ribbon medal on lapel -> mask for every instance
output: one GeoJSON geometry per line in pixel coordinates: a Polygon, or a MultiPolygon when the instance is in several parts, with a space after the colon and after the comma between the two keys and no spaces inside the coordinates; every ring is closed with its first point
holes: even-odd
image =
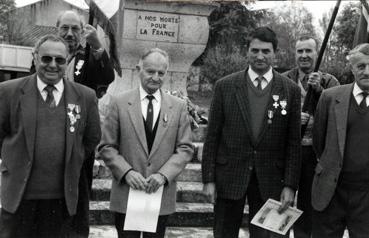
{"type": "Polygon", "coordinates": [[[163,126],[166,127],[168,120],[168,116],[165,112],[163,119],[163,123],[164,121],[163,126]]]}
{"type": "Polygon", "coordinates": [[[81,109],[79,105],[73,104],[68,104],[67,109],[67,114],[69,118],[70,122],[70,126],[69,131],[73,133],[75,131],[75,127],[74,126],[78,119],[79,120],[81,118],[80,115],[81,109]]]}
{"type": "Polygon", "coordinates": [[[282,115],[286,115],[287,113],[286,109],[287,103],[287,101],[285,100],[281,100],[280,102],[281,110],[282,108],[281,113],[282,115]]]}
{"type": "Polygon", "coordinates": [[[273,106],[276,110],[277,109],[279,105],[278,101],[279,99],[279,95],[272,95],[273,100],[274,100],[273,106]]]}
{"type": "Polygon", "coordinates": [[[84,62],[85,61],[80,59],[77,63],[76,66],[76,70],[75,75],[77,76],[82,73],[80,71],[84,63],[84,62]]]}
{"type": "Polygon", "coordinates": [[[272,110],[268,110],[268,114],[267,112],[268,118],[268,124],[272,124],[272,119],[274,115],[274,112],[272,110]]]}

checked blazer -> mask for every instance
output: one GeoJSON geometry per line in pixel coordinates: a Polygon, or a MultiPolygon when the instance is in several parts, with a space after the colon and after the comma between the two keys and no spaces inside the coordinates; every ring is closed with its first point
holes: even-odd
{"type": "Polygon", "coordinates": [[[272,88],[259,138],[253,139],[250,118],[251,113],[248,100],[248,76],[246,70],[232,74],[221,79],[216,84],[210,110],[208,130],[203,152],[202,173],[204,183],[215,182],[218,197],[226,199],[240,199],[245,195],[252,172],[255,170],[262,199],[274,198],[278,200],[283,187],[287,186],[296,189],[298,184],[301,162],[300,133],[300,110],[301,96],[300,89],[292,81],[273,70],[272,88]],[[273,95],[278,95],[278,102],[286,101],[286,115],[282,115],[282,109],[280,104],[277,108],[273,106],[274,102],[273,95]],[[268,110],[273,111],[272,123],[268,123],[268,110]]]}

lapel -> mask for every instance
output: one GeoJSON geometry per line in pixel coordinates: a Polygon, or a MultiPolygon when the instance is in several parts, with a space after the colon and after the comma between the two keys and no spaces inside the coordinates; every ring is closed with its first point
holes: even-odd
{"type": "Polygon", "coordinates": [[[254,139],[252,135],[252,131],[250,127],[250,122],[249,113],[250,113],[249,109],[248,92],[248,88],[247,90],[248,85],[246,80],[250,80],[247,73],[248,67],[246,70],[241,72],[235,76],[236,78],[234,81],[234,85],[236,89],[236,99],[240,109],[243,118],[245,122],[246,131],[250,138],[250,142],[251,140],[254,145],[254,139]]]}
{"type": "MultiPolygon", "coordinates": [[[[67,80],[63,79],[64,81],[64,91],[65,109],[67,114],[66,117],[66,147],[65,160],[67,164],[70,159],[74,141],[76,134],[78,134],[78,126],[80,122],[80,120],[84,120],[84,118],[78,119],[76,123],[72,125],[71,122],[70,118],[67,113],[70,113],[71,109],[69,109],[69,105],[77,105],[80,107],[81,113],[81,117],[87,117],[86,113],[82,112],[86,112],[86,108],[84,108],[85,105],[80,104],[82,103],[80,99],[80,92],[76,89],[75,85],[70,82],[67,80]]],[[[76,113],[74,110],[73,112],[74,116],[76,113]]]]}
{"type": "Polygon", "coordinates": [[[35,74],[26,79],[24,84],[21,88],[20,105],[22,117],[22,120],[24,128],[25,138],[29,156],[29,158],[32,162],[34,154],[34,145],[36,132],[37,102],[38,94],[39,94],[36,83],[37,74],[35,74]]]}
{"type": "Polygon", "coordinates": [[[150,160],[152,156],[159,147],[160,143],[162,142],[163,138],[166,133],[171,122],[172,116],[173,118],[172,112],[171,110],[173,106],[168,95],[161,90],[160,89],[161,95],[161,100],[160,115],[158,119],[158,125],[155,137],[150,154],[148,159],[150,160]]]}
{"type": "Polygon", "coordinates": [[[335,117],[336,118],[337,132],[339,148],[342,157],[343,159],[346,138],[347,120],[349,107],[350,103],[351,93],[353,89],[353,84],[343,87],[341,93],[336,94],[335,117]]]}
{"type": "Polygon", "coordinates": [[[148,148],[146,138],[141,107],[141,103],[139,89],[138,87],[132,94],[128,101],[128,113],[130,117],[131,121],[132,124],[137,136],[138,137],[142,147],[143,147],[146,154],[148,157],[148,148]]]}
{"type": "Polygon", "coordinates": [[[279,76],[275,70],[273,70],[273,78],[271,82],[271,90],[269,100],[266,107],[265,113],[263,118],[263,122],[260,135],[257,139],[256,146],[258,146],[265,134],[268,130],[271,124],[267,124],[268,117],[267,112],[268,114],[268,110],[272,110],[274,114],[278,113],[280,112],[276,112],[276,110],[273,106],[274,101],[272,96],[274,95],[278,95],[279,97],[279,101],[284,100],[288,101],[287,97],[287,93],[285,91],[284,84],[281,77],[279,76]]]}

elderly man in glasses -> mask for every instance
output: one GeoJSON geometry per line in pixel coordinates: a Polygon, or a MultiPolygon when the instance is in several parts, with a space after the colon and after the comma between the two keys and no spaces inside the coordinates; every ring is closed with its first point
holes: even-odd
{"type": "Polygon", "coordinates": [[[71,226],[72,216],[76,213],[79,194],[79,178],[84,160],[93,153],[101,134],[96,96],[94,91],[82,85],[63,79],[67,67],[68,45],[62,38],[52,35],[48,35],[41,38],[36,44],[33,54],[36,74],[26,77],[0,83],[0,155],[3,160],[0,167],[2,184],[1,191],[0,237],[69,237],[71,226]]]}

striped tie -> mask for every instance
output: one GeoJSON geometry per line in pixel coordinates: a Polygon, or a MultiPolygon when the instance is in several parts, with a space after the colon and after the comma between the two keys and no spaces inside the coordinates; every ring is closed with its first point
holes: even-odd
{"type": "Polygon", "coordinates": [[[44,89],[47,93],[46,104],[48,104],[50,108],[52,108],[56,107],[56,103],[53,93],[54,89],[55,91],[56,89],[54,85],[47,85],[44,89]]]}

